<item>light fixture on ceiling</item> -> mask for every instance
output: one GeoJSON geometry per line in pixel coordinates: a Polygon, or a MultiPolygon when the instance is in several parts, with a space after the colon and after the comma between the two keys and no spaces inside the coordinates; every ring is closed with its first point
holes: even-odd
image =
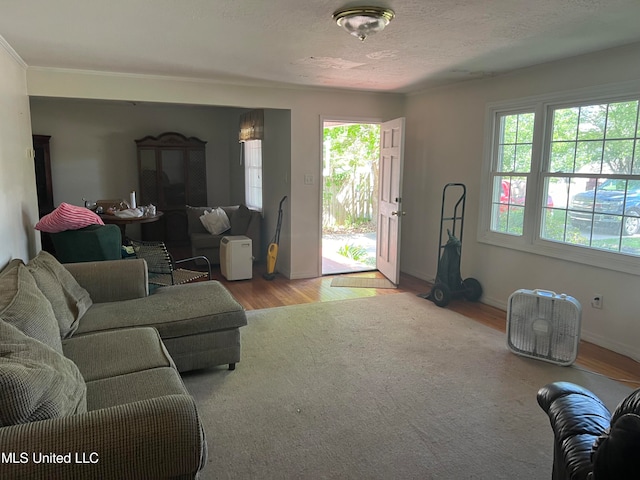
{"type": "Polygon", "coordinates": [[[331,16],[337,23],[349,33],[363,41],[370,35],[382,31],[389,23],[394,18],[395,14],[391,9],[380,7],[351,7],[338,10],[331,16]]]}

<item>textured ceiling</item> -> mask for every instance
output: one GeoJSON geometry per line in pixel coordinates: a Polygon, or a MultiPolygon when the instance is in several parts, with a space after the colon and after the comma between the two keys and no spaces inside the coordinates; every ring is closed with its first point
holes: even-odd
{"type": "Polygon", "coordinates": [[[30,67],[45,67],[184,77],[250,84],[272,83],[396,92],[409,92],[430,86],[503,73],[527,66],[640,41],[640,0],[397,0],[362,2],[392,8],[397,16],[384,31],[361,42],[337,27],[331,18],[333,11],[358,2],[327,0],[134,0],[85,1],[71,0],[2,0],[0,11],[0,34],[30,67]]]}

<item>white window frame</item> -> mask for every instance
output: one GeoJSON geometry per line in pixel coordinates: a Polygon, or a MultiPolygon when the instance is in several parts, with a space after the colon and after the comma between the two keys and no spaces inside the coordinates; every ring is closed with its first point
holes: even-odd
{"type": "Polygon", "coordinates": [[[634,99],[640,99],[640,82],[635,81],[611,85],[580,89],[569,92],[563,92],[500,102],[494,102],[487,105],[485,120],[485,142],[483,158],[482,181],[477,238],[478,242],[603,268],[638,275],[640,271],[640,257],[616,252],[609,252],[581,246],[560,243],[541,239],[539,234],[541,219],[543,179],[542,172],[544,158],[548,158],[551,131],[550,110],[558,107],[595,102],[609,103],[634,99]],[[522,236],[491,231],[492,173],[496,141],[499,125],[496,121],[500,114],[520,113],[526,111],[535,111],[535,120],[531,167],[531,174],[528,181],[524,223],[522,236]]]}
{"type": "Polygon", "coordinates": [[[243,158],[245,178],[245,203],[247,207],[254,209],[258,211],[262,211],[263,192],[262,177],[263,179],[262,154],[262,140],[248,140],[243,143],[243,158]]]}

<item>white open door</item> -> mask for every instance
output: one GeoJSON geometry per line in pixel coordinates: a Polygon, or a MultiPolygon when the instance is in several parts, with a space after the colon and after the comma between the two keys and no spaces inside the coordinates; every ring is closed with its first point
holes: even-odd
{"type": "Polygon", "coordinates": [[[394,284],[399,284],[401,217],[406,213],[402,211],[401,199],[403,166],[404,136],[405,118],[399,118],[383,123],[381,126],[379,174],[377,236],[376,268],[394,284]]]}

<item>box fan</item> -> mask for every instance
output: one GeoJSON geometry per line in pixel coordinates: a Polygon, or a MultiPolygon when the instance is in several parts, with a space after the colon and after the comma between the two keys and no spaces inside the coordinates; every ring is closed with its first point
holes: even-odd
{"type": "Polygon", "coordinates": [[[581,307],[578,301],[574,298],[565,294],[558,295],[554,292],[543,290],[530,290],[520,289],[511,294],[508,301],[507,318],[507,340],[508,348],[516,354],[541,360],[564,366],[572,365],[577,357],[581,324],[581,307]]]}

